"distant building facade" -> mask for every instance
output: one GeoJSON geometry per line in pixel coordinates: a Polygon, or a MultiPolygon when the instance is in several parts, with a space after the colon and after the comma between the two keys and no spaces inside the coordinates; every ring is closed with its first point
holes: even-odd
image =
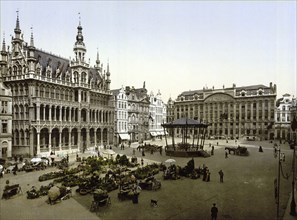
{"type": "Polygon", "coordinates": [[[11,90],[4,85],[1,81],[1,78],[0,81],[0,158],[8,158],[12,157],[12,97],[11,90]]]}
{"type": "MultiPolygon", "coordinates": [[[[246,136],[252,138],[263,140],[266,139],[274,139],[274,133],[273,129],[269,129],[274,122],[276,97],[277,91],[275,84],[270,83],[270,86],[256,85],[238,87],[234,84],[231,88],[213,89],[203,88],[202,90],[186,91],[181,93],[174,102],[173,106],[171,106],[168,112],[168,115],[174,115],[174,120],[179,118],[186,117],[204,121],[208,123],[207,136],[210,137],[214,136],[224,138],[237,138],[246,136]]],[[[177,134],[178,136],[180,131],[179,130],[177,134]]]]}
{"type": "Polygon", "coordinates": [[[175,120],[174,117],[175,119],[174,114],[174,106],[175,108],[174,102],[171,97],[170,97],[167,103],[166,114],[166,122],[171,122],[175,120]]]}
{"type": "Polygon", "coordinates": [[[296,101],[296,99],[291,98],[291,94],[285,94],[281,97],[283,98],[278,99],[276,103],[275,122],[274,126],[275,138],[278,140],[283,141],[287,141],[291,139],[291,134],[292,136],[291,129],[291,122],[293,118],[294,111],[292,111],[295,105],[296,101]]]}
{"type": "Polygon", "coordinates": [[[25,43],[20,27],[19,16],[17,16],[16,25],[11,43],[11,50],[5,46],[5,39],[3,39],[3,46],[1,51],[0,68],[0,76],[4,84],[11,89],[12,93],[13,110],[12,133],[12,154],[46,155],[52,152],[60,153],[77,152],[100,145],[113,143],[114,121],[114,108],[111,101],[110,82],[111,84],[109,66],[104,71],[97,52],[96,66],[92,67],[86,61],[85,55],[87,50],[85,45],[80,22],[77,28],[77,34],[75,43],[73,48],[75,59],[66,59],[35,48],[34,44],[33,33],[31,33],[30,43],[25,43]]]}
{"type": "Polygon", "coordinates": [[[142,88],[138,88],[136,89],[133,87],[126,86],[125,90],[128,100],[128,134],[129,132],[131,142],[137,142],[135,141],[142,142],[150,138],[149,129],[149,108],[150,102],[146,87],[145,86],[145,81],[142,88]]]}
{"type": "Polygon", "coordinates": [[[115,135],[116,139],[115,144],[121,144],[122,142],[126,142],[130,140],[130,136],[128,132],[128,98],[125,90],[123,86],[121,89],[117,89],[113,90],[112,91],[114,97],[115,115],[115,135]]]}
{"type": "Polygon", "coordinates": [[[166,123],[167,114],[166,109],[166,104],[163,102],[160,91],[158,91],[158,92],[155,96],[151,91],[149,98],[150,98],[149,117],[149,131],[151,136],[154,137],[161,137],[165,135],[163,127],[161,125],[162,123],[166,123]]]}

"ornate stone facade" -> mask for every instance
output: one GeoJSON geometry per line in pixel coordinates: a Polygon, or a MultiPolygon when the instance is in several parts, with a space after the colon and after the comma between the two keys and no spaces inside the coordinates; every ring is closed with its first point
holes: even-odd
{"type": "Polygon", "coordinates": [[[277,108],[275,114],[275,122],[274,126],[275,138],[277,139],[281,141],[279,142],[291,140],[292,139],[291,122],[293,118],[294,111],[292,111],[294,108],[296,101],[297,100],[293,98],[292,99],[290,94],[284,94],[283,97],[277,100],[276,105],[277,108]]]}
{"type": "Polygon", "coordinates": [[[145,81],[142,88],[138,88],[136,89],[133,87],[126,86],[126,89],[125,89],[128,100],[128,132],[130,136],[130,140],[133,142],[137,141],[141,142],[150,138],[149,129],[149,107],[150,103],[148,93],[147,95],[147,90],[145,86],[145,81]]]}
{"type": "Polygon", "coordinates": [[[3,45],[1,53],[1,57],[0,76],[6,86],[10,88],[12,92],[13,104],[13,117],[12,132],[13,136],[12,145],[12,154],[47,155],[51,152],[56,152],[56,154],[62,154],[82,151],[88,148],[94,148],[100,145],[113,143],[114,109],[111,99],[109,64],[105,71],[99,59],[99,53],[97,53],[96,65],[92,67],[85,60],[86,49],[82,33],[82,27],[80,21],[77,30],[77,35],[73,50],[75,55],[75,59],[66,59],[35,48],[34,44],[33,33],[31,33],[30,43],[25,43],[20,27],[19,18],[17,15],[16,25],[11,43],[11,50],[5,46],[5,39],[3,39],[3,45]]]}
{"type": "Polygon", "coordinates": [[[150,95],[150,99],[149,120],[149,131],[152,137],[161,137],[165,135],[164,130],[164,128],[160,125],[166,122],[166,105],[162,100],[161,94],[159,90],[158,92],[155,96],[152,91],[150,95]]]}
{"type": "Polygon", "coordinates": [[[3,158],[12,157],[12,95],[10,89],[5,86],[1,81],[1,78],[0,81],[0,158],[3,158]]]}
{"type": "Polygon", "coordinates": [[[246,136],[263,140],[264,139],[274,139],[274,132],[270,128],[274,121],[276,94],[276,85],[271,84],[268,86],[260,85],[256,85],[241,87],[237,87],[234,85],[230,88],[216,89],[212,88],[212,89],[203,88],[203,90],[187,91],[180,94],[174,102],[173,106],[168,103],[170,112],[167,113],[167,116],[174,115],[174,120],[183,117],[187,117],[201,120],[208,123],[207,136],[209,137],[232,138],[237,138],[246,136]]]}

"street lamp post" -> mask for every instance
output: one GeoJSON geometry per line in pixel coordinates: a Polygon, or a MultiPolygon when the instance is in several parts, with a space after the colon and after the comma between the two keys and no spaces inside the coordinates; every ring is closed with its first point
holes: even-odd
{"type": "MultiPolygon", "coordinates": [[[[296,205],[294,196],[295,192],[295,154],[296,140],[292,140],[293,153],[292,170],[293,174],[292,181],[292,198],[290,206],[290,215],[295,216],[296,216],[296,205]]],[[[297,127],[297,122],[295,117],[295,115],[291,124],[291,126],[293,133],[294,133],[297,127]]]]}
{"type": "Polygon", "coordinates": [[[277,198],[277,220],[281,219],[280,218],[279,208],[280,204],[280,178],[281,166],[281,162],[284,162],[285,160],[285,154],[283,153],[281,153],[280,146],[278,150],[277,148],[279,160],[278,163],[278,171],[277,188],[277,196],[276,194],[277,198]]]}

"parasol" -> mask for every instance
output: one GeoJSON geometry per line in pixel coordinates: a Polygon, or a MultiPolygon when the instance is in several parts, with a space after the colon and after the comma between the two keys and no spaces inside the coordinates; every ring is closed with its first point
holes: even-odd
{"type": "Polygon", "coordinates": [[[175,161],[177,160],[171,159],[167,159],[165,162],[165,164],[167,164],[171,165],[177,162],[175,161]]]}

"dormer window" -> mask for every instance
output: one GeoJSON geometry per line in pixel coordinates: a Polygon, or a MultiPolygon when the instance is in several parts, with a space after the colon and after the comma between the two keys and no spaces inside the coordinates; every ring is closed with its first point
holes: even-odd
{"type": "Polygon", "coordinates": [[[258,90],[258,95],[263,95],[264,91],[261,89],[258,90]]]}
{"type": "Polygon", "coordinates": [[[246,96],[246,91],[242,90],[240,93],[240,94],[242,97],[246,96]]]}

